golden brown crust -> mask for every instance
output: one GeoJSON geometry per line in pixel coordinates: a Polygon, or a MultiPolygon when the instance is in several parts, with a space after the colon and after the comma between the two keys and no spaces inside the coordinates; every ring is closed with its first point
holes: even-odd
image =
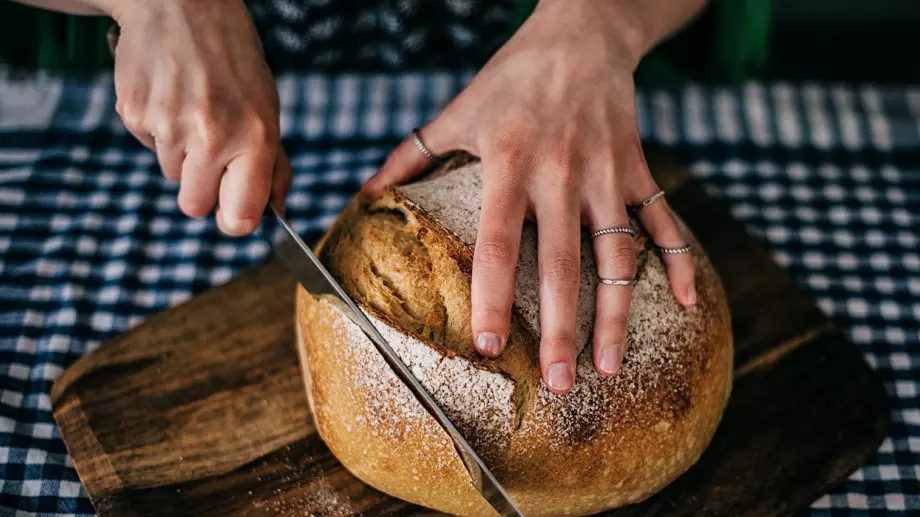
{"type": "Polygon", "coordinates": [[[462,515],[490,515],[489,509],[472,488],[469,477],[446,434],[430,417],[422,418],[424,410],[415,400],[409,401],[397,391],[399,381],[394,374],[380,383],[385,389],[370,391],[342,372],[352,372],[365,366],[355,360],[354,349],[360,349],[368,358],[373,346],[366,338],[345,343],[342,329],[354,325],[327,300],[313,298],[298,287],[297,302],[297,338],[302,357],[309,361],[310,406],[321,437],[339,461],[358,478],[382,491],[417,504],[436,506],[445,512],[462,515]]]}
{"type": "MultiPolygon", "coordinates": [[[[480,358],[471,347],[469,293],[472,253],[469,233],[456,225],[476,213],[474,197],[467,201],[467,212],[447,214],[429,201],[440,192],[408,189],[389,190],[368,206],[353,201],[325,237],[317,253],[380,329],[486,461],[527,515],[585,515],[645,499],[688,469],[699,458],[714,433],[728,399],[731,384],[732,352],[730,322],[723,289],[705,254],[696,247],[698,305],[684,310],[671,296],[663,264],[644,236],[637,237],[640,271],[630,315],[627,356],[619,376],[603,379],[593,371],[590,346],[583,347],[579,359],[576,388],[566,396],[554,395],[541,385],[536,355],[538,323],[531,318],[534,304],[524,287],[517,290],[511,339],[505,353],[496,360],[480,358]]],[[[367,339],[326,300],[316,300],[298,288],[297,328],[308,394],[320,434],[343,464],[365,482],[397,497],[446,512],[467,515],[490,514],[490,510],[470,486],[469,479],[445,434],[404,388],[367,339]]],[[[469,184],[444,184],[444,191],[465,192],[469,184]]],[[[451,198],[451,208],[464,205],[451,198]]]]}

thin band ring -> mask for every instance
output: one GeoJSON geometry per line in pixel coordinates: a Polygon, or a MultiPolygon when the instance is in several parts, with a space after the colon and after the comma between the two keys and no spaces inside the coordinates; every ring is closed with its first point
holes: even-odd
{"type": "Polygon", "coordinates": [[[658,247],[659,251],[664,254],[678,254],[687,253],[691,251],[692,245],[688,244],[681,247],[670,248],[658,247]]]}
{"type": "Polygon", "coordinates": [[[414,143],[417,148],[430,162],[438,164],[439,160],[430,150],[424,143],[421,138],[419,132],[419,128],[412,129],[412,135],[414,143]]]}
{"type": "Polygon", "coordinates": [[[611,279],[603,278],[599,277],[600,283],[605,285],[620,286],[631,286],[636,284],[638,280],[634,279],[625,280],[623,279],[611,279]]]}
{"type": "Polygon", "coordinates": [[[664,196],[665,192],[661,189],[660,191],[645,199],[637,206],[635,208],[637,211],[650,205],[660,198],[664,196]]]}
{"type": "Polygon", "coordinates": [[[595,231],[596,232],[591,233],[591,237],[592,239],[605,234],[620,234],[618,233],[628,234],[632,236],[636,235],[636,230],[630,227],[611,227],[595,231]]]}

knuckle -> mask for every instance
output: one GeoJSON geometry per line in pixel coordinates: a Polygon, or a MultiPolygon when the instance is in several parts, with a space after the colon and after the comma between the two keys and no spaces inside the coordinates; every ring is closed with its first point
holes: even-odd
{"type": "Polygon", "coordinates": [[[631,240],[621,237],[605,248],[606,252],[603,258],[607,266],[605,269],[618,278],[632,278],[636,273],[636,249],[631,240]]]}
{"type": "Polygon", "coordinates": [[[618,242],[611,245],[608,251],[608,260],[610,261],[612,270],[615,275],[622,275],[626,277],[631,277],[635,275],[636,271],[637,261],[635,249],[633,243],[624,239],[617,239],[618,242]]]}
{"type": "Polygon", "coordinates": [[[140,130],[143,128],[144,116],[143,109],[132,103],[126,101],[120,103],[116,106],[124,124],[128,128],[132,130],[140,130]]]}
{"type": "Polygon", "coordinates": [[[472,312],[473,325],[481,330],[485,328],[504,331],[509,326],[511,310],[510,305],[505,308],[490,300],[487,306],[475,307],[472,312]]]}
{"type": "Polygon", "coordinates": [[[501,169],[503,175],[512,175],[526,168],[529,160],[529,156],[518,142],[504,139],[492,146],[489,153],[490,157],[490,162],[496,167],[501,169]]]}
{"type": "Polygon", "coordinates": [[[186,215],[190,217],[197,218],[206,216],[214,207],[216,203],[214,200],[208,200],[202,197],[192,196],[180,196],[178,200],[178,204],[181,211],[186,215]]]}
{"type": "Polygon", "coordinates": [[[573,159],[562,156],[557,153],[549,161],[549,165],[546,169],[548,184],[552,186],[557,192],[566,194],[571,193],[577,190],[581,181],[581,167],[577,166],[573,159]]]}
{"type": "Polygon", "coordinates": [[[691,254],[683,254],[666,256],[671,258],[665,260],[668,261],[669,275],[680,284],[689,286],[695,283],[696,264],[691,254]]]}
{"type": "Polygon", "coordinates": [[[474,255],[474,267],[479,266],[488,269],[505,269],[514,265],[515,258],[514,253],[514,245],[511,238],[505,235],[496,234],[488,237],[479,245],[476,247],[474,255]]]}
{"type": "Polygon", "coordinates": [[[154,121],[152,125],[154,129],[153,135],[158,142],[168,144],[174,143],[176,140],[177,132],[175,126],[174,120],[169,117],[154,116],[150,118],[154,121]]]}
{"type": "Polygon", "coordinates": [[[172,163],[161,154],[158,159],[163,176],[170,180],[179,180],[181,177],[181,165],[172,163]]]}
{"type": "Polygon", "coordinates": [[[165,165],[161,165],[161,170],[164,177],[169,180],[173,181],[177,181],[181,179],[181,172],[175,168],[171,168],[165,165]]]}
{"type": "Polygon", "coordinates": [[[574,346],[575,336],[574,330],[568,329],[559,329],[548,332],[547,334],[543,339],[545,345],[554,350],[567,352],[571,350],[574,351],[574,346]]]}
{"type": "Polygon", "coordinates": [[[194,133],[206,152],[206,154],[210,154],[218,148],[222,139],[220,132],[220,125],[217,121],[211,110],[205,107],[198,107],[192,113],[190,119],[194,133]]]}
{"type": "Polygon", "coordinates": [[[623,264],[634,264],[636,260],[636,256],[635,247],[631,239],[627,237],[622,237],[610,245],[610,256],[613,262],[623,264]]]}
{"type": "Polygon", "coordinates": [[[242,129],[247,141],[264,145],[270,144],[277,140],[279,131],[275,128],[273,124],[268,123],[265,118],[252,111],[244,120],[242,129]]]}
{"type": "Polygon", "coordinates": [[[578,167],[580,153],[576,146],[575,142],[569,139],[565,139],[555,150],[551,155],[550,162],[558,173],[567,175],[571,175],[578,167]]]}
{"type": "Polygon", "coordinates": [[[243,220],[257,220],[264,210],[268,199],[261,196],[254,196],[247,199],[241,205],[235,214],[236,218],[243,220]]]}
{"type": "Polygon", "coordinates": [[[628,322],[627,316],[619,313],[603,314],[601,321],[604,326],[609,330],[613,332],[620,333],[625,332],[628,322]]]}
{"type": "Polygon", "coordinates": [[[579,262],[577,258],[567,253],[560,253],[550,257],[543,269],[543,275],[546,280],[554,285],[561,286],[576,287],[578,283],[580,268],[579,262]]]}

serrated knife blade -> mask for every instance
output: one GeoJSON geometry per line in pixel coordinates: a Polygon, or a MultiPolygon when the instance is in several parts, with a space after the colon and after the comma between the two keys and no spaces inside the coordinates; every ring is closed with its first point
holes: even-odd
{"type": "Polygon", "coordinates": [[[401,380],[450,437],[472,480],[473,485],[500,516],[523,516],[521,511],[492,473],[440,407],[391,347],[366,315],[360,310],[352,299],[274,206],[270,206],[263,218],[263,232],[278,257],[284,262],[295,278],[312,296],[333,295],[339,302],[339,308],[356,324],[362,329],[401,380]]]}

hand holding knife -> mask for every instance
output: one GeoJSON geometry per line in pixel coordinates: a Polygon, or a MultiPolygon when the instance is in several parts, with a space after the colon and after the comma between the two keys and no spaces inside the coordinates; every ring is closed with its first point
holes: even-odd
{"type": "MultiPolygon", "coordinates": [[[[373,324],[338,283],[275,207],[269,204],[263,216],[263,233],[276,253],[288,267],[297,281],[312,295],[331,294],[341,302],[340,309],[356,324],[362,329],[397,375],[450,437],[471,478],[472,484],[500,516],[524,516],[505,490],[439,406],[389,345],[373,324]],[[271,231],[280,226],[281,232],[271,231]]],[[[119,37],[119,25],[113,25],[107,32],[106,37],[109,50],[113,56],[119,37]]]]}

